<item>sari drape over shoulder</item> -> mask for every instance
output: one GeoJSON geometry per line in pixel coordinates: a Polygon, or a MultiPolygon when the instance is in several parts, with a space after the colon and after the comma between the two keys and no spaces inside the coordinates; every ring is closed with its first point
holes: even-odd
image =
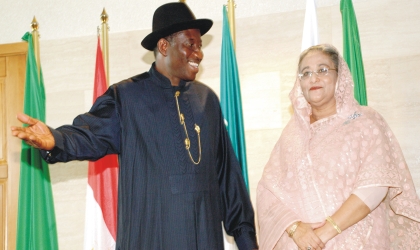
{"type": "Polygon", "coordinates": [[[298,78],[289,96],[293,106],[294,113],[273,150],[257,189],[257,210],[260,229],[259,237],[260,249],[297,249],[297,246],[284,230],[296,220],[313,223],[324,221],[326,217],[335,213],[355,189],[364,187],[387,186],[389,190],[384,200],[366,217],[329,241],[326,245],[326,249],[420,249],[420,201],[415,189],[412,179],[397,139],[381,115],[370,107],[360,106],[353,96],[353,83],[351,74],[345,61],[340,56],[337,86],[335,93],[337,113],[333,115],[310,124],[311,107],[305,99],[298,78]]]}

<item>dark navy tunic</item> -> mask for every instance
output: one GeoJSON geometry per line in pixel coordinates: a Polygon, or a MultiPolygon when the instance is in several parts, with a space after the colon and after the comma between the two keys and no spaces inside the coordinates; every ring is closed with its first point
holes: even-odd
{"type": "Polygon", "coordinates": [[[232,148],[223,120],[218,98],[210,88],[198,82],[189,82],[181,81],[178,87],[171,86],[170,80],[158,73],[153,64],[149,71],[111,86],[104,95],[98,98],[89,112],[75,118],[73,125],[66,125],[52,131],[56,142],[56,147],[48,154],[43,152],[44,158],[50,163],[77,160],[96,160],[107,154],[118,153],[120,168],[119,172],[117,249],[129,250],[134,249],[223,249],[222,221],[228,234],[234,236],[239,249],[250,249],[257,248],[255,235],[254,214],[237,159],[232,148]],[[201,148],[202,154],[200,163],[196,165],[191,161],[184,143],[186,136],[184,129],[179,120],[175,97],[175,91],[180,91],[179,101],[180,111],[184,116],[191,145],[190,150],[193,160],[199,161],[199,144],[194,124],[200,126],[201,148]]]}

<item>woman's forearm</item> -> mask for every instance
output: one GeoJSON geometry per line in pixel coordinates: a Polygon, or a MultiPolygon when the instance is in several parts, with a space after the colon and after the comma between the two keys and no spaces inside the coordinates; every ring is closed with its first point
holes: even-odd
{"type": "Polygon", "coordinates": [[[315,230],[316,233],[323,242],[325,243],[334,237],[338,234],[340,230],[343,231],[358,222],[364,218],[370,213],[370,209],[360,198],[353,194],[350,195],[350,196],[343,204],[334,214],[330,216],[333,222],[333,223],[327,221],[324,226],[320,228],[315,230]],[[333,226],[334,221],[338,229],[333,226]]]}

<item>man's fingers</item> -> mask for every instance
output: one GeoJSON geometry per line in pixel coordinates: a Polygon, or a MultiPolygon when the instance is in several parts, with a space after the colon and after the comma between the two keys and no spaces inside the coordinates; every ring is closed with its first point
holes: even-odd
{"type": "Polygon", "coordinates": [[[37,120],[27,115],[22,113],[18,113],[17,115],[17,119],[21,122],[26,124],[31,125],[35,124],[37,121],[37,120]]]}
{"type": "Polygon", "coordinates": [[[19,132],[20,131],[16,128],[18,127],[11,127],[12,133],[13,136],[17,136],[19,132]]]}
{"type": "Polygon", "coordinates": [[[26,133],[22,130],[19,128],[15,128],[17,127],[13,128],[12,129],[12,135],[19,138],[20,139],[24,139],[26,135],[26,133]]]}
{"type": "Polygon", "coordinates": [[[18,129],[12,130],[12,135],[18,138],[27,142],[28,144],[33,143],[35,142],[33,141],[37,139],[32,135],[28,134],[25,130],[21,128],[16,128],[18,129]]]}

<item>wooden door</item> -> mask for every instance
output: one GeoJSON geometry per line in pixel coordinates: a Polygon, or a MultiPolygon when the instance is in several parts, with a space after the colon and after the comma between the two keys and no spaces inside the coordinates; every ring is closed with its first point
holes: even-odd
{"type": "Polygon", "coordinates": [[[16,230],[17,208],[19,188],[20,159],[21,141],[11,135],[10,126],[21,126],[20,122],[16,119],[16,114],[23,111],[24,84],[25,78],[27,43],[22,41],[22,43],[6,44],[0,45],[0,250],[11,250],[16,248],[16,230]]]}

